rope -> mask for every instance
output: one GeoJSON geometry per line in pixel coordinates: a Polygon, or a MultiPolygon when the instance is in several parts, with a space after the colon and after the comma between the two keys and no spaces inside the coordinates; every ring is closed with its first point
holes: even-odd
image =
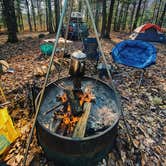
{"type": "Polygon", "coordinates": [[[68,0],[65,0],[64,3],[64,5],[62,11],[62,15],[61,15],[59,24],[57,33],[55,41],[53,50],[50,58],[49,65],[47,71],[47,72],[43,86],[40,94],[38,104],[37,102],[35,117],[34,117],[32,126],[28,139],[26,149],[25,156],[23,162],[23,166],[27,165],[26,164],[27,157],[29,148],[31,141],[31,140],[35,126],[37,118],[40,108],[43,97],[45,90],[47,84],[48,78],[50,71],[53,61],[53,59],[55,52],[56,49],[58,44],[58,40],[59,38],[62,25],[62,24],[64,17],[67,6],[67,4],[68,0]]]}

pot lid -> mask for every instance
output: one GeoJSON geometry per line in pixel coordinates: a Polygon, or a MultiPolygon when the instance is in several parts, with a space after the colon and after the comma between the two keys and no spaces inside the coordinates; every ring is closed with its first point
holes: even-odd
{"type": "Polygon", "coordinates": [[[87,57],[86,54],[79,50],[77,51],[76,51],[71,54],[71,58],[78,59],[78,60],[82,60],[86,58],[87,57]]]}

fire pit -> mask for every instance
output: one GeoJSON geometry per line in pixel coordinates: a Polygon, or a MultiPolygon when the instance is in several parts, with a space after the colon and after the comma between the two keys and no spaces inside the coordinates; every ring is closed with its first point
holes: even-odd
{"type": "Polygon", "coordinates": [[[48,159],[53,160],[60,165],[85,166],[94,165],[109,153],[111,149],[114,145],[117,134],[117,130],[120,113],[120,103],[119,98],[113,88],[102,81],[89,77],[84,77],[84,61],[81,55],[81,60],[74,57],[72,60],[71,66],[69,72],[72,77],[66,77],[51,83],[47,86],[45,92],[37,120],[37,133],[38,139],[48,159]],[[66,87],[73,87],[73,89],[69,88],[66,87]]]}
{"type": "Polygon", "coordinates": [[[38,138],[39,142],[43,148],[47,156],[51,160],[55,160],[61,163],[67,163],[72,165],[84,164],[89,163],[93,158],[96,162],[101,158],[108,153],[113,146],[117,135],[117,127],[119,118],[120,110],[120,104],[119,100],[116,96],[112,88],[103,82],[92,78],[87,77],[83,77],[82,80],[83,88],[92,85],[96,98],[96,103],[93,104],[87,127],[89,130],[86,137],[79,139],[61,135],[54,132],[50,130],[49,126],[52,122],[52,118],[54,113],[45,114],[45,112],[53,107],[59,103],[56,100],[57,94],[61,94],[64,90],[57,86],[63,84],[63,86],[67,86],[72,85],[72,77],[67,77],[52,83],[47,86],[37,121],[37,130],[38,138]],[[117,113],[117,117],[111,126],[100,126],[100,124],[98,128],[98,123],[102,117],[97,117],[101,109],[105,109],[104,106],[107,106],[107,110],[117,113]]]}

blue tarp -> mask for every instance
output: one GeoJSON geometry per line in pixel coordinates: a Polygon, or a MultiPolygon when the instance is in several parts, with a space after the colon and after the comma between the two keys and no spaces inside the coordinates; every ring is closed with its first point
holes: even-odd
{"type": "Polygon", "coordinates": [[[136,68],[140,68],[142,69],[148,67],[153,64],[155,64],[156,60],[156,49],[152,44],[138,40],[126,40],[119,43],[113,48],[112,52],[112,56],[113,60],[117,63],[123,64],[127,66],[131,66],[136,68]]]}

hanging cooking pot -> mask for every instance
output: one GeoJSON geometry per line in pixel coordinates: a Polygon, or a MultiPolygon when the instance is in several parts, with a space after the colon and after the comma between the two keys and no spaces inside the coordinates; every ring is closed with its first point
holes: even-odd
{"type": "Polygon", "coordinates": [[[69,74],[73,77],[83,77],[85,72],[85,66],[86,54],[84,54],[84,53],[80,51],[78,51],[74,52],[71,56],[71,61],[70,65],[69,74]]]}

